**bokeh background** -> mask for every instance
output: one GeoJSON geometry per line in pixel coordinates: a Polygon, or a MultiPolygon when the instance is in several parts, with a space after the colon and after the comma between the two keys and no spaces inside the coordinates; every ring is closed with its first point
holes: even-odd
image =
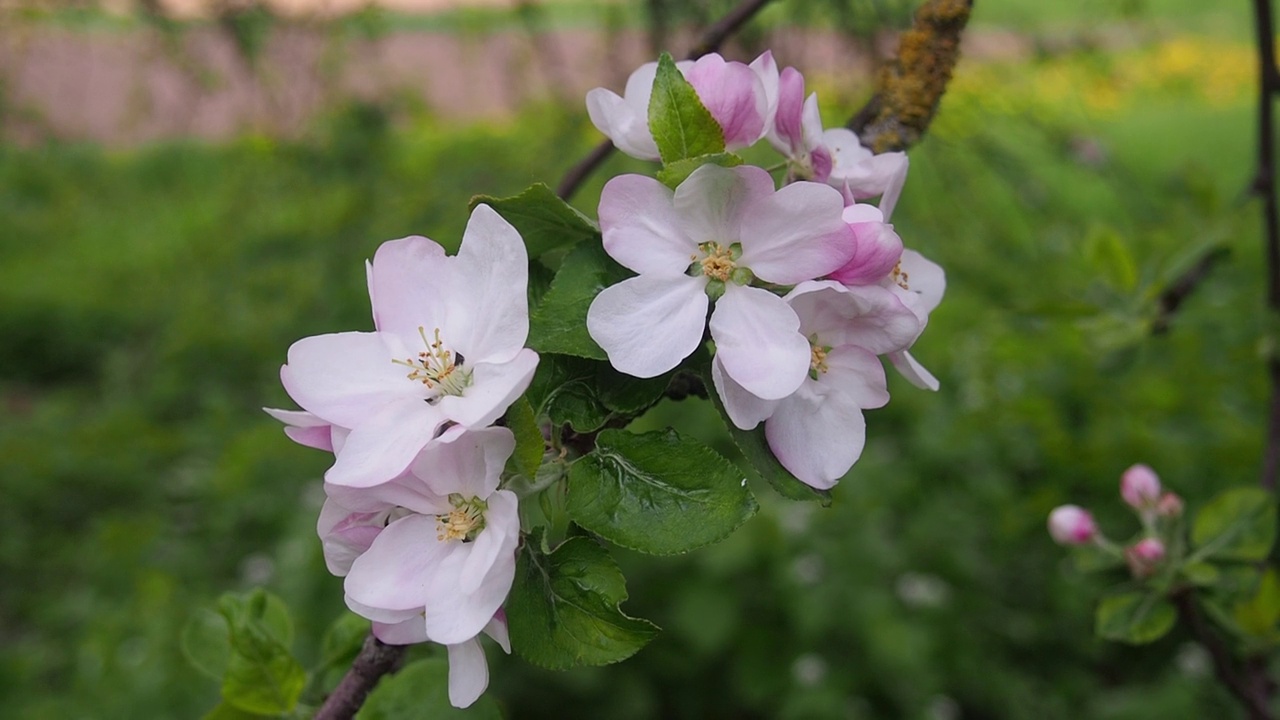
{"type": "MultiPolygon", "coordinates": [[[[325,572],[314,530],[326,457],[288,442],[261,406],[289,406],[276,374],[290,342],[310,334],[370,327],[362,264],[382,240],[419,233],[456,245],[471,194],[513,194],[535,180],[552,183],[601,137],[586,119],[581,96],[596,84],[620,88],[629,70],[664,47],[680,53],[704,25],[733,5],[726,0],[483,2],[399,0],[376,6],[338,2],[7,2],[0,6],[0,712],[15,719],[196,718],[217,703],[218,687],[184,662],[177,638],[188,617],[226,591],[265,585],[294,608],[300,658],[316,660],[323,631],[343,612],[340,581],[325,572]]],[[[928,394],[891,377],[891,405],[870,413],[867,452],[825,508],[780,500],[759,483],[763,511],[728,541],[683,557],[651,558],[614,550],[631,583],[627,610],[666,628],[638,657],[616,666],[550,674],[493,651],[491,690],[509,718],[1233,718],[1204,653],[1181,631],[1138,651],[1092,638],[1092,600],[1115,578],[1078,576],[1043,530],[1047,511],[1069,500],[1094,508],[1108,534],[1124,539],[1138,528],[1116,496],[1120,471],[1146,461],[1193,506],[1225,487],[1256,482],[1265,418],[1263,287],[1258,205],[1246,196],[1253,169],[1255,75],[1248,3],[1193,0],[978,0],[954,82],[925,141],[911,151],[912,171],[894,222],[904,240],[948,269],[948,294],[914,353],[942,379],[942,391],[928,394]],[[1223,258],[1160,333],[1153,332],[1159,293],[1207,251],[1223,258]]],[[[832,125],[848,117],[870,93],[872,71],[914,9],[908,0],[778,0],[724,51],[745,60],[767,47],[806,73],[832,125]]],[[[713,410],[694,399],[661,405],[641,423],[669,423],[731,452],[713,410]]],[[[616,156],[574,202],[591,215],[604,177],[643,166],[616,156]]]]}

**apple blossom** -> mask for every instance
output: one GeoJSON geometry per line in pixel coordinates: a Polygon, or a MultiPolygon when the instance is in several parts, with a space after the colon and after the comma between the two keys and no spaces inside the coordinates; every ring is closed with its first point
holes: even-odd
{"type": "Polygon", "coordinates": [[[478,634],[504,601],[514,579],[516,546],[520,535],[515,494],[497,488],[504,463],[514,450],[514,435],[501,426],[472,430],[455,425],[421,451],[405,474],[389,482],[363,489],[326,483],[329,498],[318,525],[330,570],[345,577],[347,604],[356,613],[376,622],[394,624],[420,619],[426,638],[447,645],[462,643],[478,634]]]}
{"type": "Polygon", "coordinates": [[[1049,514],[1048,525],[1049,532],[1056,543],[1063,545],[1083,545],[1091,542],[1098,537],[1098,531],[1091,514],[1087,511],[1075,505],[1064,505],[1056,508],[1049,514]]]}
{"type": "Polygon", "coordinates": [[[822,144],[831,156],[831,169],[826,181],[841,191],[848,205],[860,200],[881,196],[879,205],[886,218],[890,217],[905,183],[909,163],[906,154],[902,152],[875,153],[862,145],[854,132],[846,128],[836,128],[823,131],[822,144]]]}
{"type": "Polygon", "coordinates": [[[819,182],[826,182],[832,170],[832,158],[830,150],[822,143],[823,129],[815,93],[804,97],[804,77],[794,68],[788,67],[781,72],[779,80],[777,108],[773,125],[768,130],[767,137],[771,145],[787,158],[791,176],[802,179],[812,179],[819,182]]]}
{"type": "Polygon", "coordinates": [[[529,384],[538,361],[537,354],[523,347],[528,332],[527,285],[527,254],[519,233],[489,207],[479,204],[471,215],[458,254],[450,258],[439,244],[418,235],[384,243],[367,268],[375,332],[346,332],[303,338],[291,346],[280,376],[288,394],[317,420],[351,430],[325,479],[331,483],[361,487],[385,482],[399,475],[446,421],[469,427],[484,427],[498,418],[529,384]]]}
{"type": "Polygon", "coordinates": [[[772,179],[764,169],[748,166],[729,168],[706,164],[693,172],[674,192],[652,178],[636,175],[615,176],[603,189],[599,212],[605,250],[612,258],[639,275],[605,289],[591,302],[586,328],[617,370],[638,377],[654,377],[675,367],[701,344],[709,305],[716,298],[708,326],[724,371],[753,395],[776,400],[794,393],[809,371],[810,351],[794,309],[771,291],[750,285],[755,279],[786,286],[825,275],[845,264],[853,253],[852,231],[840,217],[844,207],[838,194],[826,185],[801,181],[775,191],[772,179]]]}
{"type": "MultiPolygon", "coordinates": [[[[448,692],[451,705],[460,708],[467,708],[477,700],[487,687],[489,674],[483,648],[478,635],[463,642],[446,645],[449,665],[448,692]]],[[[413,644],[428,641],[421,620],[415,617],[397,624],[372,623],[372,633],[382,642],[392,645],[413,644]]],[[[506,654],[510,654],[511,650],[508,627],[504,613],[500,609],[481,631],[497,642],[506,654]]]]}
{"type": "MultiPolygon", "coordinates": [[[[940,303],[945,290],[945,274],[941,267],[916,251],[905,249],[897,266],[881,284],[897,295],[904,305],[915,313],[920,322],[920,332],[924,329],[931,313],[940,303]]],[[[887,354],[888,359],[903,377],[916,387],[936,391],[940,386],[940,382],[909,353],[909,348],[887,354]]]]}
{"type": "MultiPolygon", "coordinates": [[[[770,52],[766,52],[749,65],[734,61],[727,61],[717,53],[710,53],[694,61],[687,60],[676,63],[677,68],[693,87],[701,101],[722,129],[727,150],[749,147],[763,136],[775,110],[778,90],[778,70],[770,52]]],[[[644,160],[660,160],[660,154],[648,126],[648,110],[658,66],[658,62],[649,62],[636,69],[627,80],[623,97],[605,88],[596,88],[588,92],[586,100],[589,116],[593,124],[627,155],[644,160]]]]}
{"type": "Polygon", "coordinates": [[[1184,504],[1180,496],[1172,492],[1164,492],[1160,497],[1156,505],[1156,512],[1158,516],[1166,518],[1173,518],[1180,517],[1184,511],[1184,504]]]}
{"type": "Polygon", "coordinates": [[[766,438],[776,459],[798,479],[820,490],[832,487],[858,460],[866,438],[862,410],[880,407],[888,402],[884,371],[876,356],[905,347],[918,333],[918,320],[889,290],[878,286],[846,286],[833,281],[804,281],[784,298],[800,318],[800,331],[810,345],[810,372],[796,391],[785,398],[772,400],[757,397],[726,374],[719,354],[713,359],[712,380],[731,420],[741,429],[751,429],[764,420],[766,438]]]}
{"type": "Polygon", "coordinates": [[[1136,510],[1150,510],[1155,507],[1161,496],[1161,486],[1158,476],[1150,467],[1144,464],[1135,464],[1124,472],[1121,479],[1121,495],[1125,503],[1136,510]]]}
{"type": "Polygon", "coordinates": [[[1154,574],[1165,557],[1167,551],[1162,541],[1153,537],[1148,537],[1125,549],[1124,553],[1125,559],[1133,575],[1138,578],[1149,577],[1154,574]]]}
{"type": "Polygon", "coordinates": [[[831,278],[847,285],[860,285],[881,283],[899,266],[903,252],[903,243],[891,226],[886,222],[880,208],[867,204],[854,204],[845,208],[842,217],[853,232],[854,255],[845,265],[830,274],[831,278]]]}

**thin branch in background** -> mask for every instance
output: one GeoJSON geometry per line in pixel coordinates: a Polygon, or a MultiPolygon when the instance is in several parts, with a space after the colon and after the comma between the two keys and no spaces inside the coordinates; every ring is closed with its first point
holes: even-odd
{"type": "Polygon", "coordinates": [[[1214,267],[1231,253],[1228,248],[1222,247],[1215,247],[1204,254],[1185,272],[1167,286],[1157,299],[1157,308],[1151,331],[1153,335],[1161,335],[1168,332],[1172,319],[1184,302],[1209,275],[1214,267]]]}
{"type": "Polygon", "coordinates": [[[1210,654],[1216,677],[1243,705],[1250,720],[1272,720],[1269,704],[1270,689],[1265,674],[1265,669],[1254,662],[1246,662],[1246,674],[1240,674],[1227,644],[1215,632],[1204,619],[1196,605],[1192,592],[1179,592],[1171,597],[1177,609],[1181,621],[1188,627],[1195,638],[1210,654]]]}
{"type": "Polygon", "coordinates": [[[926,0],[916,12],[912,27],[901,35],[896,58],[886,64],[880,71],[876,92],[864,107],[852,117],[847,126],[858,135],[861,143],[878,153],[905,149],[919,142],[932,120],[959,58],[961,36],[972,11],[973,0],[926,0]]]}
{"type": "Polygon", "coordinates": [[[397,670],[404,657],[406,646],[395,646],[382,643],[371,634],[366,639],[359,653],[348,671],[314,716],[314,720],[349,720],[353,718],[382,677],[397,670]]]}
{"type": "MultiPolygon", "coordinates": [[[[772,0],[745,0],[705,31],[686,57],[689,60],[695,60],[717,50],[736,32],[772,0]]],[[[567,171],[557,188],[557,196],[567,201],[614,150],[613,142],[606,140],[595,147],[589,154],[567,171]]]]}
{"type": "MultiPolygon", "coordinates": [[[[1270,0],[1253,0],[1259,66],[1258,165],[1251,189],[1263,202],[1264,237],[1267,277],[1267,309],[1272,317],[1280,316],[1280,218],[1275,189],[1275,136],[1273,115],[1274,99],[1280,92],[1280,73],[1277,69],[1274,46],[1274,27],[1270,0]]],[[[1280,357],[1276,348],[1272,348],[1268,362],[1268,370],[1272,386],[1269,423],[1261,480],[1263,488],[1274,491],[1280,469],[1280,357]]],[[[1275,327],[1275,321],[1267,323],[1267,327],[1275,327]]]]}

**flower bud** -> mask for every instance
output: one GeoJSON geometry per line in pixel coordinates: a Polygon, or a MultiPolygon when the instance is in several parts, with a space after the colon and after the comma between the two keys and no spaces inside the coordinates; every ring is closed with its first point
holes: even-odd
{"type": "Polygon", "coordinates": [[[1082,545],[1091,542],[1097,535],[1097,529],[1091,514],[1087,511],[1075,505],[1064,505],[1056,508],[1050,513],[1048,520],[1048,530],[1054,541],[1062,545],[1082,545]]]}
{"type": "Polygon", "coordinates": [[[1166,552],[1164,544],[1157,538],[1146,538],[1125,549],[1125,558],[1133,575],[1138,578],[1145,578],[1153,575],[1165,556],[1166,552]]]}
{"type": "Polygon", "coordinates": [[[1135,464],[1124,472],[1121,479],[1121,496],[1126,503],[1135,509],[1142,510],[1154,507],[1160,498],[1161,486],[1158,476],[1151,468],[1143,464],[1135,464]]]}
{"type": "Polygon", "coordinates": [[[1184,504],[1181,498],[1176,494],[1172,492],[1166,492],[1161,495],[1156,507],[1157,515],[1166,518],[1176,518],[1182,516],[1184,509],[1184,504]]]}

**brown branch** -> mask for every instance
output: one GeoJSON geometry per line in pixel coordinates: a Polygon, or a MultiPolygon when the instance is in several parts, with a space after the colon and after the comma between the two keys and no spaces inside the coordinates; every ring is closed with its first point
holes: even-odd
{"type": "Polygon", "coordinates": [[[349,720],[353,718],[382,677],[397,670],[404,657],[406,646],[385,645],[370,633],[351,667],[315,715],[313,720],[349,720]]]}
{"type": "MultiPolygon", "coordinates": [[[[686,60],[695,60],[717,50],[736,32],[771,0],[745,0],[705,31],[693,48],[686,56],[686,60]]],[[[583,182],[607,159],[614,149],[612,142],[607,140],[595,147],[589,154],[567,171],[557,188],[557,194],[561,199],[568,200],[580,187],[583,182]]]]}
{"type": "Polygon", "coordinates": [[[960,53],[960,38],[972,11],[973,0],[926,0],[916,12],[912,28],[902,34],[896,58],[882,68],[878,77],[876,93],[846,125],[859,136],[861,144],[877,152],[904,150],[920,140],[931,121],[949,82],[960,53]]]}
{"type": "Polygon", "coordinates": [[[1190,630],[1195,639],[1209,652],[1217,679],[1232,693],[1243,706],[1250,720],[1272,720],[1269,704],[1270,687],[1265,677],[1265,667],[1258,673],[1259,665],[1251,660],[1245,663],[1247,672],[1244,676],[1239,673],[1229,649],[1221,637],[1214,632],[1196,607],[1194,596],[1191,591],[1181,591],[1171,596],[1180,618],[1190,630]]]}
{"type": "Polygon", "coordinates": [[[1185,301],[1210,274],[1215,266],[1229,255],[1230,251],[1224,247],[1215,247],[1208,251],[1180,276],[1168,285],[1156,300],[1156,315],[1152,323],[1152,335],[1161,335],[1168,332],[1173,317],[1185,301]]]}
{"type": "MultiPolygon", "coordinates": [[[[1267,308],[1272,315],[1280,315],[1280,217],[1275,189],[1275,137],[1273,117],[1274,98],[1280,91],[1280,74],[1277,70],[1274,47],[1274,27],[1270,0],[1254,0],[1256,38],[1258,49],[1259,70],[1258,167],[1250,190],[1263,201],[1263,212],[1267,277],[1267,308]]],[[[1269,424],[1261,481],[1263,488],[1274,491],[1280,469],[1280,355],[1272,348],[1268,368],[1272,387],[1269,424]]]]}

